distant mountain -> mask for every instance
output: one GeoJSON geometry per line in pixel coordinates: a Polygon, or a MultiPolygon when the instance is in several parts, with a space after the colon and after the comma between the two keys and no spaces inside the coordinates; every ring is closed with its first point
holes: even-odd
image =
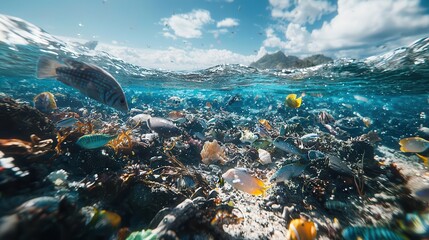
{"type": "Polygon", "coordinates": [[[295,56],[286,56],[283,52],[279,51],[273,54],[267,54],[255,62],[251,63],[250,66],[260,69],[275,69],[282,70],[280,69],[300,68],[304,68],[318,65],[334,61],[333,59],[320,54],[315,55],[301,59],[295,56]]]}

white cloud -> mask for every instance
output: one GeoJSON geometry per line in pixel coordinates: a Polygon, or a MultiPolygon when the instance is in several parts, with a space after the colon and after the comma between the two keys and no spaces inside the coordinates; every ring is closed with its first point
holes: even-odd
{"type": "MultiPolygon", "coordinates": [[[[386,52],[397,47],[406,45],[417,39],[426,35],[429,31],[429,16],[420,5],[418,0],[394,0],[372,1],[350,0],[338,0],[338,14],[329,21],[324,22],[320,28],[309,31],[304,27],[304,22],[310,22],[314,21],[316,15],[311,15],[314,17],[304,17],[306,13],[293,15],[288,22],[280,22],[280,26],[287,23],[287,28],[280,29],[283,34],[279,34],[271,28],[268,28],[266,32],[266,38],[262,45],[265,48],[279,48],[283,50],[287,53],[293,53],[297,55],[307,55],[317,53],[323,53],[340,57],[350,57],[359,58],[381,53],[386,52]]],[[[282,13],[292,13],[304,2],[297,1],[298,6],[294,9],[288,12],[290,1],[270,0],[270,3],[273,8],[282,10],[282,13]]]]}
{"type": "Polygon", "coordinates": [[[315,46],[315,50],[354,48],[355,47],[362,47],[375,44],[379,44],[387,41],[396,40],[405,37],[427,33],[429,29],[429,15],[423,14],[423,10],[419,5],[419,0],[385,0],[381,1],[339,0],[338,5],[338,15],[333,18],[329,23],[324,23],[321,29],[314,30],[311,35],[312,39],[318,40],[315,46]]]}
{"type": "Polygon", "coordinates": [[[320,20],[323,15],[336,11],[336,6],[327,1],[313,0],[295,0],[293,5],[290,0],[270,0],[270,4],[272,8],[271,13],[272,17],[277,18],[285,19],[293,23],[303,24],[308,23],[313,24],[316,20],[320,20]],[[291,6],[294,6],[294,8],[290,10],[291,6]]]}
{"type": "Polygon", "coordinates": [[[138,49],[101,43],[97,46],[97,50],[105,51],[127,62],[146,68],[174,70],[194,70],[203,69],[220,64],[241,64],[248,65],[252,62],[257,60],[257,56],[253,55],[245,55],[239,54],[223,49],[207,49],[189,48],[183,49],[171,47],[165,50],[147,49],[138,49]]]}
{"type": "MultiPolygon", "coordinates": [[[[179,37],[188,38],[198,38],[202,36],[202,31],[203,26],[209,23],[213,22],[210,15],[210,11],[200,9],[198,10],[193,10],[192,12],[183,14],[175,14],[168,18],[161,19],[161,23],[165,26],[170,28],[174,33],[174,36],[179,37]]],[[[163,36],[169,37],[173,36],[169,29],[164,29],[164,34],[165,32],[170,33],[163,36]]]]}
{"type": "Polygon", "coordinates": [[[226,18],[223,20],[218,22],[217,24],[217,28],[220,28],[225,27],[225,28],[238,26],[239,24],[237,19],[230,18],[226,18]]]}
{"type": "Polygon", "coordinates": [[[269,28],[267,29],[266,30],[266,38],[263,42],[263,47],[274,48],[278,48],[283,49],[287,47],[286,44],[286,42],[282,41],[275,33],[274,29],[270,28],[269,28]]]}
{"type": "Polygon", "coordinates": [[[216,39],[220,37],[219,36],[222,34],[224,34],[228,33],[228,30],[224,28],[221,28],[221,29],[209,31],[212,33],[213,33],[213,34],[216,39]]]}
{"type": "Polygon", "coordinates": [[[173,34],[172,34],[169,32],[165,32],[164,31],[163,36],[167,38],[171,38],[175,40],[178,38],[173,34]]]}

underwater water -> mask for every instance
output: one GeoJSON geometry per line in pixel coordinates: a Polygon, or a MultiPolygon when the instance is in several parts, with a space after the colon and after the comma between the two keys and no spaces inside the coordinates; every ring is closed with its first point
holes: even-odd
{"type": "MultiPolygon", "coordinates": [[[[386,54],[365,59],[341,59],[328,64],[305,69],[297,69],[288,71],[260,70],[240,65],[220,65],[192,72],[175,72],[147,69],[127,63],[104,52],[89,49],[77,43],[66,43],[25,22],[18,25],[11,24],[10,34],[5,41],[0,41],[0,96],[13,98],[20,104],[33,106],[33,97],[42,92],[51,92],[56,98],[57,112],[74,112],[79,114],[83,121],[102,121],[97,125],[101,129],[111,121],[115,121],[117,131],[132,129],[127,123],[131,117],[144,112],[154,117],[169,118],[170,111],[182,111],[185,116],[184,122],[175,122],[176,126],[195,139],[195,134],[202,133],[201,146],[207,140],[215,139],[226,148],[231,148],[226,156],[232,156],[236,148],[251,151],[253,145],[234,139],[230,141],[213,133],[212,119],[220,119],[225,122],[218,130],[242,133],[245,129],[258,134],[258,120],[267,119],[273,128],[272,138],[278,136],[281,126],[299,124],[305,129],[290,135],[295,137],[310,133],[330,136],[343,142],[371,131],[376,131],[381,140],[375,145],[390,148],[394,152],[399,152],[399,139],[419,135],[419,128],[429,126],[429,50],[429,38],[425,38],[386,54]],[[37,60],[42,56],[48,56],[59,59],[70,58],[99,66],[114,76],[124,90],[130,112],[122,113],[85,96],[76,90],[54,79],[36,79],[37,60]],[[285,106],[285,97],[292,93],[303,96],[302,105],[295,109],[285,106]],[[317,121],[320,112],[328,112],[336,121],[331,124],[335,131],[331,131],[317,121]],[[192,123],[202,121],[208,126],[195,127],[192,123]],[[235,95],[237,101],[230,101],[235,95]]],[[[50,189],[49,194],[57,196],[67,194],[67,190],[54,189],[42,179],[51,171],[66,169],[72,181],[89,181],[96,174],[101,175],[105,168],[100,170],[86,169],[73,175],[76,162],[70,167],[66,160],[84,154],[85,150],[72,147],[58,158],[61,164],[51,163],[49,171],[38,173],[25,183],[37,181],[42,183],[33,185],[34,191],[20,185],[15,193],[9,189],[2,194],[3,201],[0,207],[0,212],[5,215],[14,207],[31,197],[43,196],[43,187],[50,189]]],[[[116,198],[103,204],[105,195],[96,195],[91,203],[91,193],[80,200],[80,195],[68,193],[70,198],[86,204],[97,202],[99,207],[122,213],[123,227],[132,226],[133,230],[139,227],[147,227],[148,219],[142,225],[131,212],[117,206],[121,201],[116,198]]],[[[156,146],[143,155],[118,156],[110,152],[110,157],[123,162],[114,168],[117,173],[124,173],[125,163],[146,164],[152,156],[164,155],[162,149],[165,139],[158,141],[156,146]]],[[[294,159],[289,153],[278,153],[270,147],[275,165],[260,167],[251,162],[251,156],[239,163],[231,163],[228,167],[244,167],[274,172],[286,160],[294,159]]],[[[199,150],[187,155],[181,155],[187,148],[176,155],[192,169],[199,169],[200,159],[199,150]]],[[[0,138],[19,138],[8,130],[8,126],[1,126],[0,138]]],[[[133,129],[136,138],[143,134],[151,133],[148,129],[133,129]]],[[[217,174],[208,178],[212,188],[216,187],[217,174]]],[[[356,223],[349,219],[342,222],[345,226],[356,223]]],[[[131,198],[128,192],[123,194],[122,198],[131,198]]],[[[2,176],[4,187],[9,179],[2,176]]],[[[166,206],[171,204],[160,202],[160,208],[166,206]]],[[[277,195],[274,190],[267,195],[277,195]]],[[[130,206],[134,210],[141,205],[130,206]]],[[[30,170],[39,171],[37,167],[30,170]]],[[[332,217],[340,214],[327,215],[332,217]]]]}

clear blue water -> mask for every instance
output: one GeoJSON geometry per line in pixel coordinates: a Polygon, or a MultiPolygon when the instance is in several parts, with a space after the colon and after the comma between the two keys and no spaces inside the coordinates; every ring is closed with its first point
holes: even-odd
{"type": "MultiPolygon", "coordinates": [[[[402,137],[413,135],[421,125],[427,126],[429,120],[423,116],[429,115],[429,38],[420,39],[414,43],[383,55],[360,60],[350,59],[340,59],[331,64],[307,69],[292,70],[291,74],[276,70],[264,71],[239,65],[220,65],[207,69],[191,72],[173,72],[147,69],[127,63],[106,53],[87,49],[81,45],[62,42],[44,32],[35,39],[29,38],[31,32],[23,23],[20,29],[12,29],[30,44],[23,45],[0,42],[0,64],[1,92],[31,104],[33,97],[43,91],[66,94],[73,98],[83,106],[102,108],[108,108],[88,99],[81,101],[83,95],[55,80],[35,80],[36,64],[39,57],[45,55],[59,58],[70,57],[100,66],[115,76],[124,89],[130,108],[149,108],[160,109],[168,107],[163,102],[173,96],[177,96],[185,100],[180,108],[203,108],[207,102],[212,103],[215,110],[223,106],[228,98],[239,93],[241,101],[227,110],[244,115],[250,113],[252,120],[263,118],[285,122],[295,116],[306,116],[321,109],[328,110],[337,120],[346,117],[354,117],[358,114],[372,119],[373,123],[369,130],[378,130],[385,144],[398,149],[397,140],[402,137]],[[286,96],[291,93],[306,93],[302,107],[296,110],[285,108],[283,103],[286,96]],[[37,43],[40,39],[44,40],[44,44],[37,43]],[[364,97],[365,101],[360,100],[357,96],[364,97]]],[[[64,103],[58,107],[75,107],[64,103]]]]}

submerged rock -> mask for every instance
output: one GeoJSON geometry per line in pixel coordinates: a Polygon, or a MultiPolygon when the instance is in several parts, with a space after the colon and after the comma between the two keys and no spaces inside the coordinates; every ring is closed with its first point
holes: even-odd
{"type": "Polygon", "coordinates": [[[346,176],[350,176],[350,177],[354,176],[353,172],[352,171],[347,165],[346,163],[345,163],[339,158],[335,156],[331,155],[329,155],[328,158],[328,167],[333,171],[338,174],[346,176]]]}
{"type": "Polygon", "coordinates": [[[30,140],[30,135],[35,134],[43,139],[50,138],[55,138],[54,132],[55,128],[51,121],[50,122],[46,115],[34,108],[28,105],[21,104],[10,98],[0,98],[0,119],[1,125],[0,138],[14,138],[26,140],[30,140]]]}

